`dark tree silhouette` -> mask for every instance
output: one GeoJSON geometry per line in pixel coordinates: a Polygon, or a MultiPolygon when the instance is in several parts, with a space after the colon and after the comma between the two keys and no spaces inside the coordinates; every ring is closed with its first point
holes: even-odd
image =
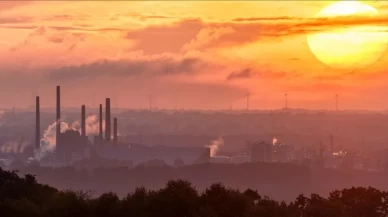
{"type": "Polygon", "coordinates": [[[261,196],[257,190],[249,189],[244,191],[228,188],[221,184],[213,184],[200,194],[192,184],[184,180],[176,180],[168,181],[164,188],[157,190],[148,190],[143,187],[139,187],[133,192],[121,199],[114,193],[109,192],[93,198],[90,192],[64,190],[60,190],[38,183],[33,175],[18,176],[17,171],[5,171],[0,168],[0,217],[107,217],[111,216],[120,217],[132,216],[141,217],[158,217],[162,216],[177,217],[303,217],[386,217],[388,213],[388,193],[371,187],[367,188],[357,187],[334,191],[326,198],[316,194],[311,194],[310,196],[300,195],[292,202],[288,203],[276,201],[270,198],[261,196]]]}

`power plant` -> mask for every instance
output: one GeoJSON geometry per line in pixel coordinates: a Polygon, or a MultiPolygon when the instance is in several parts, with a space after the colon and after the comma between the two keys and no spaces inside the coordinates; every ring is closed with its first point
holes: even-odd
{"type": "MultiPolygon", "coordinates": [[[[189,164],[208,162],[210,161],[210,152],[209,148],[195,147],[190,148],[186,147],[146,146],[141,144],[129,143],[120,143],[118,135],[118,117],[113,117],[113,136],[111,125],[111,103],[110,98],[105,98],[105,131],[103,136],[103,105],[99,104],[98,125],[98,135],[88,135],[86,119],[86,105],[81,105],[80,127],[79,131],[71,128],[67,129],[61,129],[61,100],[60,86],[56,86],[56,117],[55,124],[56,128],[55,135],[55,151],[46,155],[47,161],[44,157],[40,161],[41,165],[46,163],[52,165],[60,166],[81,164],[88,166],[104,166],[112,162],[128,162],[139,163],[156,159],[161,160],[169,164],[173,164],[177,159],[189,164]],[[93,144],[89,139],[89,136],[94,136],[93,144]]],[[[40,127],[40,97],[36,96],[36,128],[35,149],[38,150],[41,146],[40,142],[41,138],[40,127]]]]}

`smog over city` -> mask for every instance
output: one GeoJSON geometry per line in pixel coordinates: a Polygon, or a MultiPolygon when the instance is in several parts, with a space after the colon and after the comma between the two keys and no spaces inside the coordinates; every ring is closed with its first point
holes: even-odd
{"type": "Polygon", "coordinates": [[[388,1],[178,1],[0,1],[0,216],[67,217],[124,216],[165,217],[318,217],[325,216],[348,217],[388,217],[388,85],[388,1]]]}

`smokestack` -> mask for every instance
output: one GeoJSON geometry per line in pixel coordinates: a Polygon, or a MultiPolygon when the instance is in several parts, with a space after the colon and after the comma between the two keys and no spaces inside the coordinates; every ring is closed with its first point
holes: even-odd
{"type": "Polygon", "coordinates": [[[86,137],[86,129],[85,120],[86,122],[85,113],[85,105],[82,105],[81,112],[81,136],[86,137]]]}
{"type": "Polygon", "coordinates": [[[111,138],[111,125],[110,102],[110,98],[106,98],[106,106],[105,110],[106,108],[105,115],[105,138],[106,140],[110,140],[111,138]]]}
{"type": "Polygon", "coordinates": [[[40,101],[39,96],[36,96],[36,133],[35,148],[38,149],[40,148],[40,101]]]}
{"type": "Polygon", "coordinates": [[[103,139],[103,127],[102,129],[103,116],[102,112],[103,112],[102,104],[100,104],[99,107],[99,139],[101,143],[103,139]]]}
{"type": "Polygon", "coordinates": [[[331,153],[331,155],[334,151],[334,139],[332,133],[330,136],[330,147],[331,151],[330,149],[331,153]]]}
{"type": "Polygon", "coordinates": [[[113,137],[114,141],[114,144],[117,144],[118,143],[118,139],[117,135],[118,137],[117,132],[117,120],[116,116],[113,120],[113,132],[114,136],[113,134],[114,138],[113,137]]]}
{"type": "Polygon", "coordinates": [[[61,123],[60,118],[61,118],[60,115],[60,86],[57,86],[56,89],[56,143],[58,146],[60,133],[61,132],[60,129],[60,121],[61,123]]]}

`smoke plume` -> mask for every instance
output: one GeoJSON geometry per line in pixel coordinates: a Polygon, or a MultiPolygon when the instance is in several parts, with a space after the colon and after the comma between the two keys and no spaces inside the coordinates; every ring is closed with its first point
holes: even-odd
{"type": "Polygon", "coordinates": [[[26,147],[30,145],[28,142],[22,141],[8,141],[0,147],[0,152],[3,153],[23,153],[26,147]]]}
{"type": "Polygon", "coordinates": [[[275,145],[276,145],[277,141],[278,141],[277,138],[273,138],[272,144],[275,145]]]}
{"type": "MultiPolygon", "coordinates": [[[[39,150],[35,152],[35,159],[40,160],[47,154],[50,153],[54,152],[56,147],[56,122],[52,123],[54,124],[49,125],[47,129],[44,132],[43,137],[40,142],[40,148],[39,150]]],[[[94,134],[98,134],[99,132],[99,121],[96,115],[91,115],[86,118],[86,123],[85,121],[86,129],[86,133],[89,135],[94,134]]],[[[80,121],[76,120],[78,121],[72,122],[74,123],[69,124],[63,121],[61,121],[61,131],[62,133],[70,129],[75,130],[81,132],[81,126],[80,121]]],[[[103,120],[103,131],[105,128],[105,123],[103,120]]]]}
{"type": "Polygon", "coordinates": [[[220,147],[224,145],[224,141],[221,137],[216,140],[211,141],[211,143],[210,144],[205,146],[206,147],[210,148],[210,156],[212,157],[216,155],[220,148],[220,147]]]}
{"type": "MultiPolygon", "coordinates": [[[[88,135],[98,135],[99,133],[99,120],[97,116],[98,115],[90,115],[92,116],[88,116],[85,121],[86,133],[88,135]]],[[[78,121],[73,122],[71,126],[74,129],[80,132],[81,132],[81,125],[80,121],[76,120],[78,121]]],[[[105,122],[103,119],[102,124],[103,132],[105,129],[105,122]]]]}
{"type": "MultiPolygon", "coordinates": [[[[40,141],[40,149],[36,151],[35,152],[35,159],[40,160],[46,155],[55,151],[56,145],[56,122],[52,123],[54,124],[49,125],[47,129],[43,132],[43,137],[40,141]]],[[[61,121],[61,132],[64,132],[69,129],[72,129],[72,127],[69,127],[69,124],[63,121],[61,121]]]]}

